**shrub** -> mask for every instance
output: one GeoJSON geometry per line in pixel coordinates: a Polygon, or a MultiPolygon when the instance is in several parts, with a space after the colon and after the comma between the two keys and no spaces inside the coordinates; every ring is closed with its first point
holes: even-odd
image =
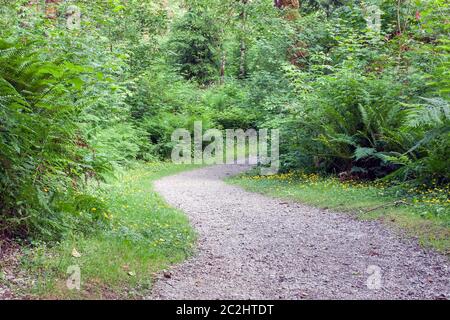
{"type": "MultiPolygon", "coordinates": [[[[32,44],[19,41],[12,43],[1,41],[0,46],[0,224],[0,232],[15,235],[25,236],[38,233],[47,238],[58,237],[79,222],[97,220],[97,216],[91,215],[86,206],[81,192],[84,179],[95,174],[94,169],[87,160],[91,151],[84,138],[79,132],[76,120],[81,108],[75,103],[76,96],[81,93],[83,81],[81,75],[83,68],[67,62],[59,63],[44,59],[38,50],[33,49],[32,44]],[[74,199],[69,194],[78,194],[74,199]]],[[[93,203],[94,199],[87,201],[93,203]]]]}

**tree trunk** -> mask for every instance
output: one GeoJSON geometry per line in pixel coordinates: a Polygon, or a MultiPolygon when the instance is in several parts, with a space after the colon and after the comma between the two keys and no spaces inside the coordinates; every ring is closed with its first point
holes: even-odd
{"type": "Polygon", "coordinates": [[[56,19],[57,17],[57,7],[62,0],[45,0],[45,13],[47,18],[52,19],[56,19]]]}
{"type": "Polygon", "coordinates": [[[221,39],[222,39],[220,43],[219,49],[221,53],[220,72],[220,84],[224,84],[225,80],[226,64],[226,54],[223,42],[224,29],[222,27],[221,32],[221,39]]]}
{"type": "Polygon", "coordinates": [[[225,53],[222,53],[221,61],[220,74],[220,84],[223,84],[225,82],[225,78],[226,62],[226,58],[225,53]]]}
{"type": "MultiPolygon", "coordinates": [[[[277,8],[285,10],[286,15],[285,16],[286,19],[291,21],[296,20],[300,17],[299,13],[300,5],[300,0],[274,0],[274,3],[277,8]]],[[[309,54],[303,43],[297,42],[295,45],[289,48],[287,54],[289,59],[292,64],[300,68],[302,65],[299,61],[299,59],[304,58],[309,54]]]]}
{"type": "Polygon", "coordinates": [[[244,79],[245,78],[247,73],[246,68],[246,44],[244,39],[241,39],[240,52],[240,60],[239,77],[240,79],[244,79]]]}
{"type": "Polygon", "coordinates": [[[246,37],[246,27],[247,17],[246,6],[248,2],[248,0],[241,0],[242,6],[242,10],[240,14],[241,23],[242,27],[241,33],[240,48],[240,56],[239,77],[241,79],[245,79],[247,75],[246,64],[246,57],[247,49],[245,35],[246,37]]]}
{"type": "Polygon", "coordinates": [[[300,7],[300,3],[299,0],[275,0],[275,6],[279,8],[296,9],[297,11],[300,7]]]}
{"type": "Polygon", "coordinates": [[[300,5],[300,1],[298,0],[274,0],[274,4],[277,8],[282,9],[286,9],[287,13],[286,16],[288,20],[296,20],[299,16],[298,9],[299,11],[300,5]]]}

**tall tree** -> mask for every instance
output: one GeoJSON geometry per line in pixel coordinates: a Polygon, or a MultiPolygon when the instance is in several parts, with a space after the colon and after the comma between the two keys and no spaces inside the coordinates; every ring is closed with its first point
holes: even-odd
{"type": "Polygon", "coordinates": [[[246,35],[247,13],[247,8],[248,0],[240,0],[241,2],[241,9],[240,16],[241,24],[240,55],[239,72],[239,76],[240,80],[245,78],[247,74],[246,65],[246,57],[247,51],[246,38],[245,40],[246,35]]]}

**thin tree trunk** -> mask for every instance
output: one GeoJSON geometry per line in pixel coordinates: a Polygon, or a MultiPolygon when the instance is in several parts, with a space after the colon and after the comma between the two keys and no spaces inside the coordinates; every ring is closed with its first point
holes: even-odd
{"type": "Polygon", "coordinates": [[[220,46],[221,57],[220,72],[220,84],[224,84],[225,80],[226,61],[226,53],[224,48],[223,41],[224,29],[222,28],[221,32],[222,38],[220,46]]]}
{"type": "Polygon", "coordinates": [[[246,59],[247,49],[245,36],[246,32],[246,27],[247,17],[246,6],[248,2],[248,0],[241,0],[242,6],[242,10],[240,14],[242,28],[241,32],[240,49],[240,59],[239,74],[239,78],[242,79],[246,78],[247,74],[246,65],[246,59]]]}
{"type": "Polygon", "coordinates": [[[240,52],[240,60],[239,77],[240,79],[244,79],[246,76],[247,71],[246,70],[246,44],[244,39],[241,39],[240,52]]]}
{"type": "Polygon", "coordinates": [[[398,34],[402,35],[401,20],[401,8],[402,0],[398,0],[397,3],[397,20],[398,30],[398,34]]]}
{"type": "Polygon", "coordinates": [[[223,84],[225,82],[225,78],[226,62],[226,58],[224,53],[223,52],[221,60],[220,75],[220,84],[223,84]]]}

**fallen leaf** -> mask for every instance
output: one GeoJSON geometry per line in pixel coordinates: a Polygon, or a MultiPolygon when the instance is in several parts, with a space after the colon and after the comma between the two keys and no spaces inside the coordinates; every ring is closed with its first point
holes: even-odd
{"type": "Polygon", "coordinates": [[[72,252],[72,256],[76,258],[80,258],[81,256],[81,254],[75,249],[77,248],[73,248],[72,252]]]}
{"type": "Polygon", "coordinates": [[[309,294],[305,292],[300,292],[299,294],[300,298],[305,298],[309,296],[309,294]]]}
{"type": "Polygon", "coordinates": [[[132,271],[130,271],[129,270],[128,275],[134,277],[136,276],[136,273],[132,271]]]}

